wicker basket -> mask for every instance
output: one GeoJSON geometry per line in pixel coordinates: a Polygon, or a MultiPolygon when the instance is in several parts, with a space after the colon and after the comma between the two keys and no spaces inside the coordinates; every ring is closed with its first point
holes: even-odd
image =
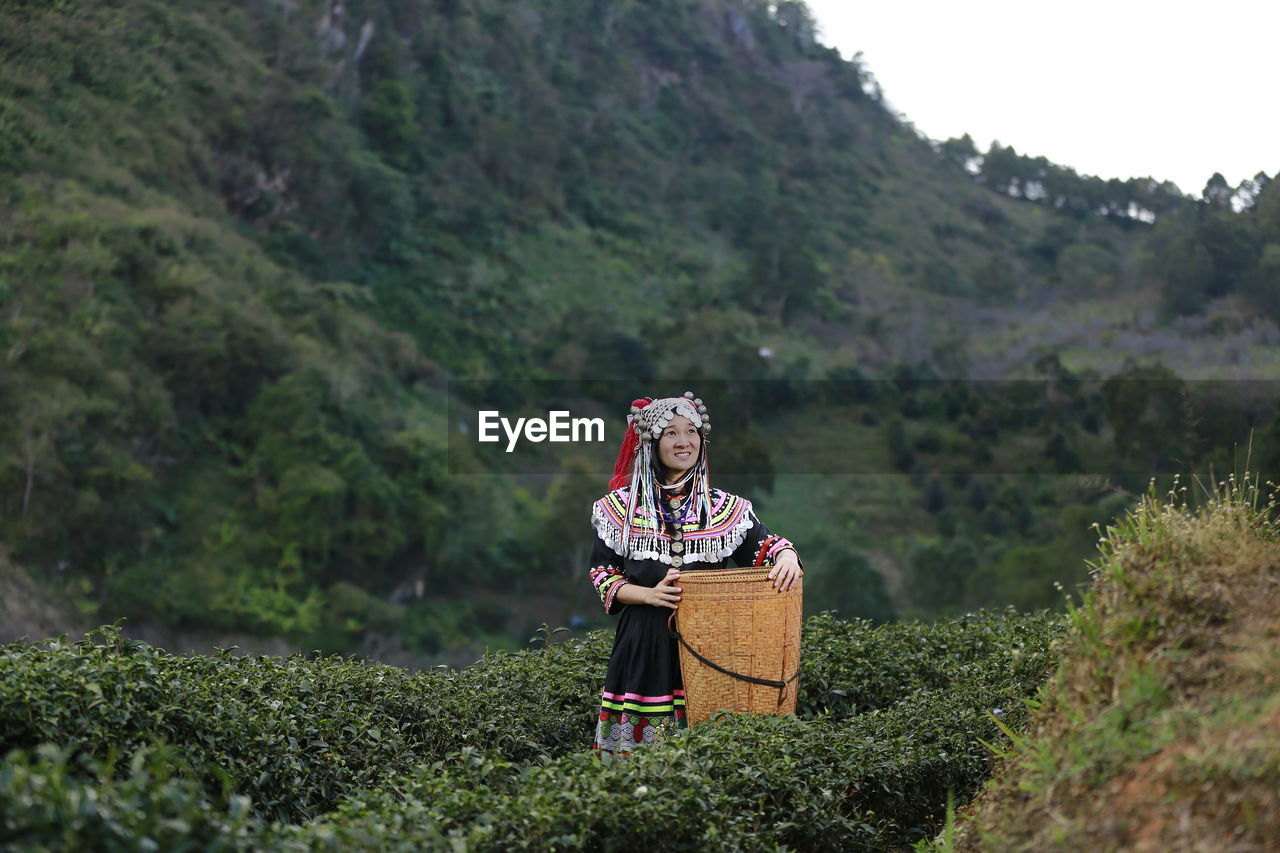
{"type": "Polygon", "coordinates": [[[690,726],[705,720],[717,710],[779,714],[794,713],[797,699],[802,613],[801,578],[786,592],[776,592],[767,576],[771,566],[738,569],[711,569],[682,571],[677,585],[682,589],[678,612],[672,616],[671,625],[679,638],[680,662],[686,698],[686,712],[690,726]]]}

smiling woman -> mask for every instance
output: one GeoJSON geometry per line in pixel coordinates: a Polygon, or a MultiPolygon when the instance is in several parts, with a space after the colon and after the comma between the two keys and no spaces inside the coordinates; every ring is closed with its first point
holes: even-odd
{"type": "Polygon", "coordinates": [[[709,487],[707,453],[710,419],[705,405],[689,391],[683,397],[635,399],[608,494],[593,503],[592,522],[597,535],[590,560],[590,576],[607,613],[620,615],[604,684],[594,749],[622,753],[660,738],[664,731],[685,726],[685,698],[676,642],[667,628],[668,615],[679,607],[681,589],[678,585],[682,565],[699,563],[698,568],[724,568],[730,558],[737,567],[774,563],[769,577],[778,591],[788,590],[804,572],[792,542],[773,533],[758,519],[749,500],[709,487]]]}

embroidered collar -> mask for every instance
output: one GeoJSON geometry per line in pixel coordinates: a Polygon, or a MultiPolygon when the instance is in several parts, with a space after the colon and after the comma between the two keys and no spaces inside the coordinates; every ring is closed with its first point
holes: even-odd
{"type": "MultiPolygon", "coordinates": [[[[742,543],[755,520],[751,502],[744,498],[713,488],[710,492],[711,517],[708,525],[703,527],[693,520],[681,524],[685,551],[682,555],[684,564],[699,562],[718,562],[731,555],[742,543]]],[[[666,564],[672,563],[671,538],[652,509],[632,519],[628,548],[625,554],[622,544],[629,497],[629,487],[621,487],[593,503],[592,522],[598,536],[617,554],[634,559],[655,559],[666,564]]]]}

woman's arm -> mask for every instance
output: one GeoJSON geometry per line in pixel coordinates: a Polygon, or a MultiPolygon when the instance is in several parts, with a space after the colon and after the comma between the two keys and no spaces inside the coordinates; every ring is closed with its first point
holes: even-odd
{"type": "Polygon", "coordinates": [[[803,566],[794,544],[784,537],[771,533],[767,527],[751,509],[752,525],[742,544],[731,556],[737,566],[752,566],[772,563],[773,567],[768,575],[777,591],[786,591],[793,587],[796,580],[803,575],[803,566]]]}
{"type": "Polygon", "coordinates": [[[653,587],[648,587],[627,583],[617,591],[615,600],[627,604],[644,604],[677,609],[680,596],[681,588],[672,584],[678,582],[680,570],[673,568],[668,570],[663,580],[653,587]]]}
{"type": "Polygon", "coordinates": [[[632,604],[645,604],[676,609],[680,598],[680,588],[672,585],[679,579],[679,569],[668,569],[667,576],[654,587],[647,587],[629,582],[626,578],[622,559],[597,537],[593,546],[589,574],[607,614],[614,615],[620,613],[623,605],[632,604]]]}
{"type": "Polygon", "coordinates": [[[606,613],[614,616],[621,611],[621,605],[629,603],[625,598],[619,599],[618,594],[624,589],[631,586],[626,579],[622,559],[597,536],[594,542],[589,564],[589,576],[600,598],[606,613]]]}

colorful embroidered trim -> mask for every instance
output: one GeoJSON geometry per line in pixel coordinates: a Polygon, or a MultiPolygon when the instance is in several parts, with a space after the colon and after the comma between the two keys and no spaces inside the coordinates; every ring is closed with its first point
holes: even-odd
{"type": "Polygon", "coordinates": [[[683,690],[676,690],[671,694],[663,696],[643,696],[633,693],[617,694],[602,690],[601,708],[618,712],[629,711],[645,714],[655,714],[678,712],[682,713],[685,706],[685,694],[683,690]]]}
{"type": "MultiPolygon", "coordinates": [[[[751,503],[747,499],[712,488],[711,493],[711,516],[709,525],[701,527],[695,522],[682,524],[684,547],[681,560],[686,564],[697,562],[717,562],[729,556],[741,545],[748,531],[756,521],[751,503]]],[[[670,547],[672,540],[656,516],[650,513],[632,520],[629,553],[623,554],[622,541],[628,503],[629,486],[613,491],[593,504],[592,523],[601,539],[617,554],[634,559],[655,559],[669,565],[673,561],[670,547]]]]}
{"type": "Polygon", "coordinates": [[[780,537],[776,533],[765,538],[759,545],[757,549],[757,555],[753,564],[755,566],[762,566],[766,560],[769,550],[780,537]]]}
{"type": "Polygon", "coordinates": [[[781,552],[789,549],[795,551],[795,547],[790,540],[780,536],[775,536],[776,541],[769,544],[767,550],[762,546],[764,553],[764,557],[761,563],[772,563],[776,562],[776,558],[781,552]]]}
{"type": "Polygon", "coordinates": [[[659,715],[643,713],[620,713],[604,710],[600,712],[593,749],[624,755],[639,746],[651,743],[680,729],[688,728],[683,708],[678,708],[675,712],[659,715]]]}
{"type": "Polygon", "coordinates": [[[627,582],[624,575],[619,569],[609,566],[596,566],[589,570],[590,578],[600,597],[606,613],[612,613],[614,600],[618,589],[627,582]]]}

